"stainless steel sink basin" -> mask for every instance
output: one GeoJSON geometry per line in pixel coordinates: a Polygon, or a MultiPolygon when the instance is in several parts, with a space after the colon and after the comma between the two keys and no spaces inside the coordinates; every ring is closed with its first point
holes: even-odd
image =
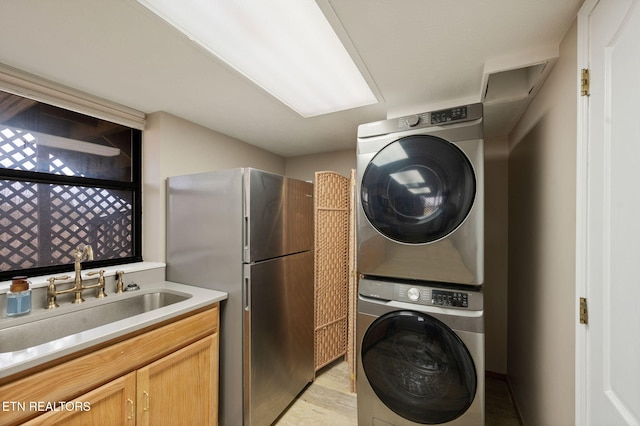
{"type": "Polygon", "coordinates": [[[85,331],[177,303],[188,299],[192,296],[186,293],[165,291],[157,291],[140,294],[130,297],[115,295],[108,297],[104,304],[82,307],[77,310],[57,314],[53,310],[51,316],[48,315],[31,321],[0,329],[0,353],[14,352],[26,349],[85,331]]]}

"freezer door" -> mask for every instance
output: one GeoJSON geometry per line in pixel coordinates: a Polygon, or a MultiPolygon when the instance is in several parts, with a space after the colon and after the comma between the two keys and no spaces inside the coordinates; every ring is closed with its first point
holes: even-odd
{"type": "Polygon", "coordinates": [[[313,184],[253,169],[248,169],[245,173],[245,239],[244,262],[249,263],[313,249],[313,184]]]}
{"type": "Polygon", "coordinates": [[[305,252],[245,266],[246,297],[245,302],[245,420],[244,424],[253,426],[270,425],[278,417],[297,395],[313,378],[314,369],[313,350],[313,252],[305,252]]]}
{"type": "Polygon", "coordinates": [[[242,276],[243,186],[243,168],[218,171],[167,178],[167,278],[172,281],[211,288],[227,292],[239,292],[241,287],[240,283],[242,276]]]}

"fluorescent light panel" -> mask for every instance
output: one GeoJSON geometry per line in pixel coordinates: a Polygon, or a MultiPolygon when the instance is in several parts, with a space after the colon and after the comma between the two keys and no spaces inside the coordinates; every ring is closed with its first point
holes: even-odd
{"type": "Polygon", "coordinates": [[[391,173],[389,176],[397,182],[398,184],[406,186],[412,185],[417,186],[426,182],[418,170],[414,169],[409,169],[401,172],[391,173]]]}
{"type": "Polygon", "coordinates": [[[53,135],[34,132],[30,132],[24,135],[25,138],[30,135],[36,139],[28,141],[30,142],[34,142],[39,145],[85,153],[109,157],[117,156],[120,155],[120,149],[74,139],[67,138],[53,135]]]}
{"type": "Polygon", "coordinates": [[[20,138],[26,142],[38,145],[79,152],[110,157],[120,155],[120,149],[68,138],[21,129],[13,127],[3,126],[3,130],[0,131],[5,137],[9,138],[13,137],[17,134],[20,138]]]}
{"type": "Polygon", "coordinates": [[[243,0],[223,1],[201,0],[136,0],[304,117],[310,117],[377,103],[377,99],[314,0],[243,0]]]}

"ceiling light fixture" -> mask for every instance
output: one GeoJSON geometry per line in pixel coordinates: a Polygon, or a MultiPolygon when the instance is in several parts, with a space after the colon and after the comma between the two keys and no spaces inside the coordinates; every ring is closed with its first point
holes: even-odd
{"type": "Polygon", "coordinates": [[[163,19],[304,117],[310,117],[377,103],[376,97],[314,0],[281,0],[259,1],[241,0],[225,1],[187,0],[178,2],[174,0],[136,0],[141,4],[163,19]]]}

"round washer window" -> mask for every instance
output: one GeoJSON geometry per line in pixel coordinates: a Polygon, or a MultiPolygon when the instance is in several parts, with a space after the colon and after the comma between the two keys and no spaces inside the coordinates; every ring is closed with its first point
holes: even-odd
{"type": "Polygon", "coordinates": [[[475,197],[476,183],[472,165],[464,153],[453,144],[437,137],[425,135],[418,135],[400,139],[391,143],[378,152],[367,166],[362,177],[360,198],[364,212],[370,223],[381,233],[391,239],[404,243],[417,244],[433,242],[448,235],[461,225],[470,211],[475,197]]]}
{"type": "Polygon", "coordinates": [[[465,345],[451,329],[438,320],[426,314],[412,311],[396,311],[382,316],[372,323],[363,337],[361,353],[362,365],[368,381],[379,399],[389,408],[397,414],[411,421],[424,424],[438,424],[448,422],[462,415],[470,406],[476,394],[477,376],[472,358],[465,345]]]}

